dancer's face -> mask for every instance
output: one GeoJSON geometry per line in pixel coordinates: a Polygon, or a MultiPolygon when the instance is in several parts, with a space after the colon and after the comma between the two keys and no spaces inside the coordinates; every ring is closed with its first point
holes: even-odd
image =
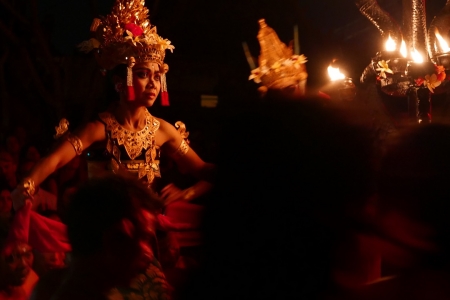
{"type": "Polygon", "coordinates": [[[133,84],[137,103],[149,107],[153,105],[160,91],[161,87],[161,77],[160,68],[158,64],[150,62],[143,62],[141,63],[137,63],[133,68],[133,84]]]}

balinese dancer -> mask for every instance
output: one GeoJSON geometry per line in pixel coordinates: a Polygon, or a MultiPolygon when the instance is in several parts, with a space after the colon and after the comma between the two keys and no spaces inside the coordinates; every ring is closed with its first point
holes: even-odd
{"type": "Polygon", "coordinates": [[[181,172],[191,174],[203,181],[185,190],[179,190],[173,185],[163,188],[160,195],[168,202],[179,200],[190,200],[203,194],[211,188],[210,180],[214,171],[214,165],[203,161],[189,146],[182,132],[164,120],[151,115],[147,108],[152,106],[161,92],[162,101],[167,101],[166,76],[169,67],[164,63],[165,51],[175,49],[170,41],[157,35],[156,27],[151,25],[148,18],[148,10],[144,5],[144,1],[117,0],[111,13],[102,19],[94,19],[90,32],[95,36],[81,45],[84,50],[94,50],[100,67],[111,72],[116,89],[120,96],[120,100],[112,104],[107,111],[100,113],[98,119],[88,123],[73,134],[65,130],[69,126],[62,126],[57,134],[63,141],[48,155],[38,162],[25,179],[14,192],[15,207],[20,206],[32,191],[32,187],[37,186],[51,174],[74,158],[95,142],[105,142],[107,151],[110,155],[110,168],[114,173],[131,172],[151,187],[156,177],[160,177],[159,159],[161,151],[173,160],[181,172]]]}
{"type": "MultiPolygon", "coordinates": [[[[174,49],[169,40],[163,38],[157,34],[156,27],[151,25],[148,16],[148,10],[142,1],[116,0],[111,13],[103,18],[94,20],[91,26],[92,39],[81,44],[84,51],[93,50],[101,68],[111,72],[115,87],[120,96],[120,100],[110,106],[108,110],[99,114],[99,118],[86,124],[73,133],[69,133],[67,121],[58,127],[56,136],[61,140],[57,147],[35,165],[25,179],[13,192],[13,206],[16,211],[23,206],[26,200],[32,198],[35,188],[51,174],[66,164],[94,143],[103,142],[110,157],[109,170],[117,174],[124,173],[134,174],[151,188],[156,178],[161,176],[159,165],[161,152],[173,160],[181,172],[194,175],[199,179],[198,183],[183,191],[171,184],[161,190],[160,195],[166,204],[179,200],[189,201],[209,191],[212,186],[211,181],[214,171],[214,165],[204,161],[190,148],[183,132],[167,122],[150,114],[147,108],[152,107],[161,91],[162,101],[168,101],[165,77],[169,67],[164,63],[165,51],[174,49]]],[[[162,217],[159,224],[164,230],[175,226],[162,217]]],[[[177,124],[183,130],[183,124],[177,124]]]]}

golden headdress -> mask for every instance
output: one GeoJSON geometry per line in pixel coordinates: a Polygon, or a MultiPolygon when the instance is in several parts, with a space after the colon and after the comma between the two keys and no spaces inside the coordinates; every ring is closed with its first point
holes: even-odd
{"type": "MultiPolygon", "coordinates": [[[[149,11],[145,6],[145,0],[116,0],[111,13],[105,17],[94,19],[90,29],[93,36],[90,40],[84,42],[79,45],[80,50],[86,53],[96,48],[96,58],[100,66],[106,70],[110,70],[120,64],[124,64],[128,65],[129,76],[127,76],[127,85],[132,86],[130,74],[131,69],[136,62],[154,62],[161,66],[161,71],[164,75],[168,70],[168,66],[164,64],[165,52],[167,50],[173,51],[174,47],[169,40],[163,38],[157,34],[156,26],[152,26],[148,18],[149,11]]],[[[165,85],[162,78],[162,90],[164,93],[165,85]]]]}
{"type": "Polygon", "coordinates": [[[301,83],[304,90],[304,85],[308,76],[305,65],[307,61],[305,55],[298,55],[294,54],[292,48],[287,46],[281,42],[274,30],[266,24],[264,19],[259,19],[260,29],[257,36],[261,49],[260,55],[258,60],[259,64],[258,68],[252,70],[249,80],[253,79],[257,83],[261,83],[263,87],[274,89],[281,89],[291,85],[301,83]]]}

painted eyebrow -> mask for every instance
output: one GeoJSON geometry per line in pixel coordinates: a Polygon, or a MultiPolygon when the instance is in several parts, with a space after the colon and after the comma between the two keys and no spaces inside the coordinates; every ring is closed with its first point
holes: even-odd
{"type": "MultiPolygon", "coordinates": [[[[150,72],[151,72],[153,71],[149,68],[141,67],[137,68],[133,71],[137,71],[146,70],[150,72]]],[[[157,70],[153,73],[158,74],[161,72],[158,70],[157,70]]]]}

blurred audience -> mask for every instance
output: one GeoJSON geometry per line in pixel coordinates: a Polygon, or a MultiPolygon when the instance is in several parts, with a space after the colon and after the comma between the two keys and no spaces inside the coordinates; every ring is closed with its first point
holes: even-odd
{"type": "Polygon", "coordinates": [[[21,161],[29,161],[36,162],[40,160],[41,156],[40,152],[37,147],[33,144],[26,144],[28,145],[24,145],[21,149],[19,159],[21,161]]]}
{"type": "Polygon", "coordinates": [[[12,134],[11,134],[6,137],[6,151],[10,153],[12,157],[15,164],[17,165],[19,161],[20,152],[21,150],[21,146],[18,139],[16,135],[12,134]]]}
{"type": "Polygon", "coordinates": [[[1,181],[0,182],[0,241],[4,235],[5,237],[7,233],[13,216],[12,213],[12,202],[11,191],[7,185],[7,184],[1,181]]]}
{"type": "Polygon", "coordinates": [[[15,188],[17,186],[18,182],[17,174],[16,173],[17,169],[17,165],[13,158],[11,154],[5,150],[0,150],[0,180],[6,181],[6,182],[8,186],[11,190],[15,188]]]}
{"type": "Polygon", "coordinates": [[[29,136],[27,128],[23,126],[16,126],[13,131],[13,133],[16,137],[20,148],[24,147],[29,141],[29,136]]]}
{"type": "Polygon", "coordinates": [[[27,243],[21,242],[17,242],[9,253],[2,252],[0,256],[0,300],[25,300],[29,298],[33,289],[39,278],[32,268],[34,257],[31,247],[27,243]]]}
{"type": "Polygon", "coordinates": [[[12,210],[12,205],[11,190],[4,183],[0,182],[0,215],[10,215],[12,210]]]}

